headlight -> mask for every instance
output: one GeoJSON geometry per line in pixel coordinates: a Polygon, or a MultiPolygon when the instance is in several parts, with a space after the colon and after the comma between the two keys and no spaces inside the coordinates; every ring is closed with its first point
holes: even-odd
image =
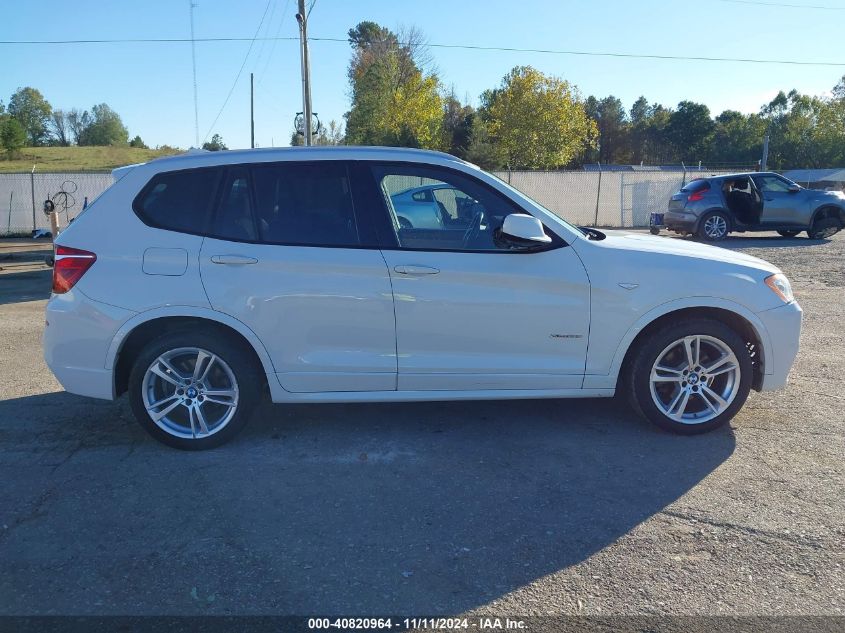
{"type": "Polygon", "coordinates": [[[775,274],[765,278],[765,284],[786,303],[793,302],[794,298],[790,283],[784,274],[775,274]]]}

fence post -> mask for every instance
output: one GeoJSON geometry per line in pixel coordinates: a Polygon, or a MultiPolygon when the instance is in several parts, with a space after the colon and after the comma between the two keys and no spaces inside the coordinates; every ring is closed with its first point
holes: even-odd
{"type": "Polygon", "coordinates": [[[599,207],[601,190],[602,176],[601,164],[598,162],[599,171],[599,175],[597,189],[595,211],[595,218],[593,226],[598,226],[599,211],[599,207]]]}
{"type": "Polygon", "coordinates": [[[625,228],[625,219],[624,215],[625,211],[624,205],[625,193],[625,171],[620,172],[620,228],[625,228]]]}
{"type": "Polygon", "coordinates": [[[34,178],[34,174],[36,168],[34,164],[31,173],[31,190],[32,212],[32,227],[33,233],[36,229],[36,205],[35,201],[34,178]]]}

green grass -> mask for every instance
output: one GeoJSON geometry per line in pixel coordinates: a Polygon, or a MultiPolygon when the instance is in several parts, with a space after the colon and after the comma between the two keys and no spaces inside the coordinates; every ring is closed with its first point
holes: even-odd
{"type": "Polygon", "coordinates": [[[0,151],[0,172],[30,172],[35,164],[36,172],[112,170],[114,168],[130,164],[145,162],[157,157],[181,153],[184,150],[172,149],[153,150],[128,147],[92,146],[84,147],[41,147],[23,148],[15,159],[10,160],[0,151]]]}

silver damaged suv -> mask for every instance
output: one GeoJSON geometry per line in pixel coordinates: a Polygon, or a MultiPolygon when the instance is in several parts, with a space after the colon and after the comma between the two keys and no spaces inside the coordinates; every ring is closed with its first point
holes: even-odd
{"type": "Polygon", "coordinates": [[[703,239],[711,241],[721,240],[731,232],[776,231],[784,237],[794,237],[804,230],[811,239],[822,239],[830,237],[845,227],[845,193],[806,189],[778,174],[769,172],[754,172],[694,179],[671,197],[663,222],[669,230],[682,234],[694,234],[703,239]]]}

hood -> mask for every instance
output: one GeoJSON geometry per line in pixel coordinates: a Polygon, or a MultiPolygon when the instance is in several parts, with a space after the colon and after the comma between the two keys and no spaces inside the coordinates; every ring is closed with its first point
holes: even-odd
{"type": "Polygon", "coordinates": [[[642,253],[655,253],[702,260],[715,261],[739,265],[748,268],[754,268],[769,273],[775,273],[782,272],[776,266],[762,259],[743,253],[724,248],[702,244],[682,239],[639,234],[622,231],[602,231],[607,235],[606,239],[595,243],[600,244],[604,247],[622,251],[626,250],[642,253]]]}

